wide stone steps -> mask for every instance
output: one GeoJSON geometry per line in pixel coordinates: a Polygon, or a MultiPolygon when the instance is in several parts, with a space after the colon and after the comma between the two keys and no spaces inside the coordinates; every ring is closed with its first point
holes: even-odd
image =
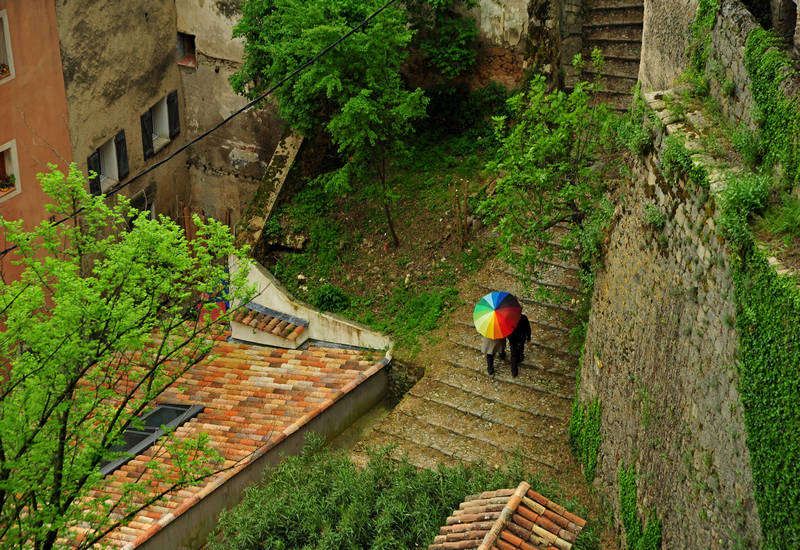
{"type": "Polygon", "coordinates": [[[590,52],[592,42],[596,41],[613,40],[632,40],[641,41],[643,28],[642,24],[621,23],[609,24],[593,24],[589,22],[583,25],[583,31],[584,45],[589,47],[590,52]]]}
{"type": "Polygon", "coordinates": [[[585,0],[584,7],[587,11],[600,8],[617,9],[632,8],[643,7],[643,0],[585,0]]]}
{"type": "Polygon", "coordinates": [[[398,421],[382,423],[375,431],[403,440],[415,442],[467,463],[485,463],[492,466],[497,466],[507,463],[515,450],[518,450],[530,469],[539,470],[546,469],[551,473],[560,469],[551,459],[534,454],[526,440],[514,433],[511,445],[507,446],[492,440],[480,433],[468,435],[464,427],[451,419],[447,424],[431,424],[401,409],[397,409],[391,415],[399,417],[398,421]]]}
{"type": "MultiPolygon", "coordinates": [[[[554,375],[524,364],[520,367],[518,377],[512,377],[507,362],[501,360],[496,363],[496,372],[494,376],[494,380],[516,385],[532,394],[539,392],[548,394],[555,397],[571,401],[574,380],[570,377],[554,375]]],[[[486,376],[486,365],[484,356],[475,357],[471,352],[455,360],[451,360],[446,363],[454,368],[474,371],[484,377],[486,376]]]]}
{"type": "MultiPolygon", "coordinates": [[[[412,465],[424,469],[434,469],[441,464],[453,466],[462,461],[450,452],[438,450],[410,439],[404,439],[376,428],[371,432],[370,437],[365,446],[380,448],[390,447],[390,457],[396,460],[407,458],[412,465]]],[[[362,465],[366,463],[368,457],[362,452],[352,455],[356,463],[362,465]]]]}
{"type": "MultiPolygon", "coordinates": [[[[530,348],[546,350],[556,354],[577,358],[578,354],[568,349],[569,343],[569,334],[564,332],[551,329],[547,327],[541,328],[535,325],[535,320],[531,325],[531,341],[525,343],[526,350],[530,348]]],[[[462,334],[474,335],[476,333],[473,321],[465,321],[459,320],[455,322],[465,329],[462,334]]]]}
{"type": "MultiPolygon", "coordinates": [[[[572,357],[558,357],[546,350],[535,348],[529,346],[525,354],[525,359],[521,364],[521,368],[532,368],[553,376],[559,376],[571,379],[574,383],[574,373],[575,371],[573,363],[577,363],[572,357]]],[[[448,340],[453,344],[480,355],[480,341],[475,342],[470,339],[451,338],[448,340]]],[[[500,368],[505,368],[505,366],[501,361],[500,368]]]]}
{"type": "MultiPolygon", "coordinates": [[[[630,95],[638,80],[638,76],[630,76],[623,74],[616,74],[605,72],[600,76],[599,83],[602,89],[606,91],[625,93],[630,95]]],[[[592,80],[599,75],[590,70],[585,70],[583,78],[587,80],[592,80]]]]}
{"type": "Polygon", "coordinates": [[[584,16],[586,21],[590,21],[594,25],[629,24],[642,25],[644,13],[644,5],[620,5],[618,6],[591,7],[586,11],[584,16]]]}
{"type": "Polygon", "coordinates": [[[604,55],[604,62],[603,73],[617,75],[632,78],[638,78],[639,64],[639,58],[633,59],[619,57],[607,56],[604,55]]]}
{"type": "Polygon", "coordinates": [[[585,59],[590,60],[590,54],[593,49],[599,49],[606,60],[612,58],[632,60],[639,62],[641,53],[641,41],[637,40],[613,39],[605,40],[593,40],[585,45],[582,55],[585,59]]]}

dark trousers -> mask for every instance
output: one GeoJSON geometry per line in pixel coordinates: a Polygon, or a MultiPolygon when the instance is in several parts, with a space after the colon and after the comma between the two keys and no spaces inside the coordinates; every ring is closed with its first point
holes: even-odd
{"type": "Polygon", "coordinates": [[[525,340],[518,342],[509,342],[510,351],[511,357],[511,370],[512,376],[518,376],[518,364],[524,360],[524,348],[525,340]]]}
{"type": "Polygon", "coordinates": [[[493,375],[494,373],[494,355],[492,354],[486,354],[486,356],[487,370],[489,375],[493,375]]]}

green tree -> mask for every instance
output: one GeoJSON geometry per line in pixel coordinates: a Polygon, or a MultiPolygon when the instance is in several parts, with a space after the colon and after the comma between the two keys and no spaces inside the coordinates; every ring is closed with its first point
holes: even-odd
{"type": "Polygon", "coordinates": [[[548,92],[545,77],[536,74],[525,92],[510,98],[508,103],[513,115],[494,119],[501,145],[494,159],[488,165],[488,170],[498,176],[496,190],[480,205],[480,211],[498,230],[501,255],[527,279],[537,278],[542,262],[563,254],[563,249],[578,249],[585,268],[597,250],[599,232],[594,222],[609,215],[609,204],[602,200],[608,182],[615,173],[617,152],[613,137],[615,117],[605,105],[590,105],[591,99],[597,88],[596,83],[584,82],[576,84],[573,91],[569,93],[559,90],[548,92]],[[570,227],[564,232],[553,234],[553,227],[564,224],[570,227]]]}
{"type": "MultiPolygon", "coordinates": [[[[182,229],[169,219],[150,220],[120,196],[115,206],[108,206],[103,197],[92,197],[84,191],[86,180],[73,164],[66,175],[52,166],[50,173],[39,175],[44,191],[55,201],[47,210],[57,218],[77,216],[73,222],[58,225],[45,220],[31,232],[24,231],[22,221],[0,220],[7,241],[19,247],[13,260],[25,267],[20,280],[0,282],[0,352],[3,382],[0,392],[0,536],[4,547],[43,550],[66,545],[87,549],[114,528],[127,522],[142,508],[160,499],[149,484],[126,483],[119,499],[91,498],[113,480],[99,473],[102,463],[123,456],[109,448],[123,442],[123,431],[139,424],[138,418],[155,398],[192,366],[204,360],[212,348],[212,333],[223,328],[200,313],[204,293],[216,294],[226,276],[228,254],[236,253],[227,227],[212,220],[207,223],[197,219],[197,238],[189,243],[182,229]]],[[[213,473],[218,457],[203,435],[186,440],[163,437],[155,447],[157,453],[170,453],[176,466],[170,469],[152,459],[146,474],[175,490],[213,473]]],[[[246,299],[243,273],[229,280],[227,298],[246,299]]]]}
{"type": "Polygon", "coordinates": [[[408,0],[406,3],[413,28],[418,32],[415,42],[422,52],[429,66],[437,71],[445,80],[450,80],[471,70],[474,65],[477,53],[476,44],[478,31],[474,18],[462,14],[478,5],[478,0],[408,0]]]}
{"type": "MultiPolygon", "coordinates": [[[[322,179],[330,189],[349,191],[355,183],[363,190],[367,199],[377,201],[383,208],[394,245],[400,244],[389,210],[394,198],[387,182],[391,161],[403,152],[415,120],[424,117],[427,100],[421,90],[406,90],[400,72],[413,32],[408,26],[405,11],[391,5],[367,25],[331,50],[297,77],[278,90],[279,113],[293,129],[305,135],[326,131],[344,159],[343,169],[322,179]]],[[[242,7],[242,18],[234,28],[234,36],[245,38],[244,63],[242,69],[231,76],[231,85],[238,92],[253,98],[277,82],[365,19],[384,2],[373,0],[322,0],[311,2],[300,0],[247,0],[242,7]]]]}

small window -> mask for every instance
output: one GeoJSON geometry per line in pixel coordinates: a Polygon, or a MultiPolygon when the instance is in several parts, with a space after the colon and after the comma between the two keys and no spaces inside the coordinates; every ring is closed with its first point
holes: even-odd
{"type": "Polygon", "coordinates": [[[15,75],[8,22],[7,10],[0,10],[0,84],[13,79],[15,75]]]}
{"type": "Polygon", "coordinates": [[[196,68],[197,64],[195,42],[195,36],[187,33],[177,32],[177,39],[178,64],[185,67],[196,68]]]}
{"type": "Polygon", "coordinates": [[[125,134],[124,130],[120,130],[113,138],[108,140],[87,158],[88,170],[96,172],[97,177],[90,179],[90,190],[92,194],[97,195],[105,193],[126,177],[129,173],[128,157],[125,134]]]}
{"type": "Polygon", "coordinates": [[[142,138],[144,158],[150,158],[163,148],[176,136],[180,133],[180,119],[179,115],[177,91],[175,90],[159,101],[147,111],[141,115],[142,138]]]}
{"type": "Polygon", "coordinates": [[[153,201],[150,196],[151,193],[148,189],[133,196],[130,201],[131,206],[141,211],[149,213],[149,219],[155,219],[154,199],[153,201]]]}
{"type": "Polygon", "coordinates": [[[204,410],[203,405],[162,404],[140,418],[134,426],[126,430],[123,435],[123,442],[111,447],[112,451],[126,454],[117,459],[103,463],[100,469],[100,474],[107,475],[114,471],[135,457],[143,452],[166,433],[162,427],[175,429],[204,410]]]}
{"type": "Polygon", "coordinates": [[[0,146],[0,202],[17,194],[21,191],[17,154],[15,140],[12,140],[0,146]]]}

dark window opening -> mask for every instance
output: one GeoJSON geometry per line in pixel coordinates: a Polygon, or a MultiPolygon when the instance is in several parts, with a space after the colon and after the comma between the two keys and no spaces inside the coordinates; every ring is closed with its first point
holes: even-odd
{"type": "Polygon", "coordinates": [[[166,433],[163,428],[176,428],[203,411],[204,405],[161,404],[157,406],[154,410],[140,417],[141,425],[125,430],[122,443],[112,446],[110,450],[117,453],[125,453],[125,456],[109,461],[104,462],[99,470],[102,475],[108,475],[144,451],[166,433]]]}
{"type": "Polygon", "coordinates": [[[177,32],[177,39],[178,64],[185,67],[196,68],[197,64],[195,41],[195,36],[187,33],[177,32]]]}

